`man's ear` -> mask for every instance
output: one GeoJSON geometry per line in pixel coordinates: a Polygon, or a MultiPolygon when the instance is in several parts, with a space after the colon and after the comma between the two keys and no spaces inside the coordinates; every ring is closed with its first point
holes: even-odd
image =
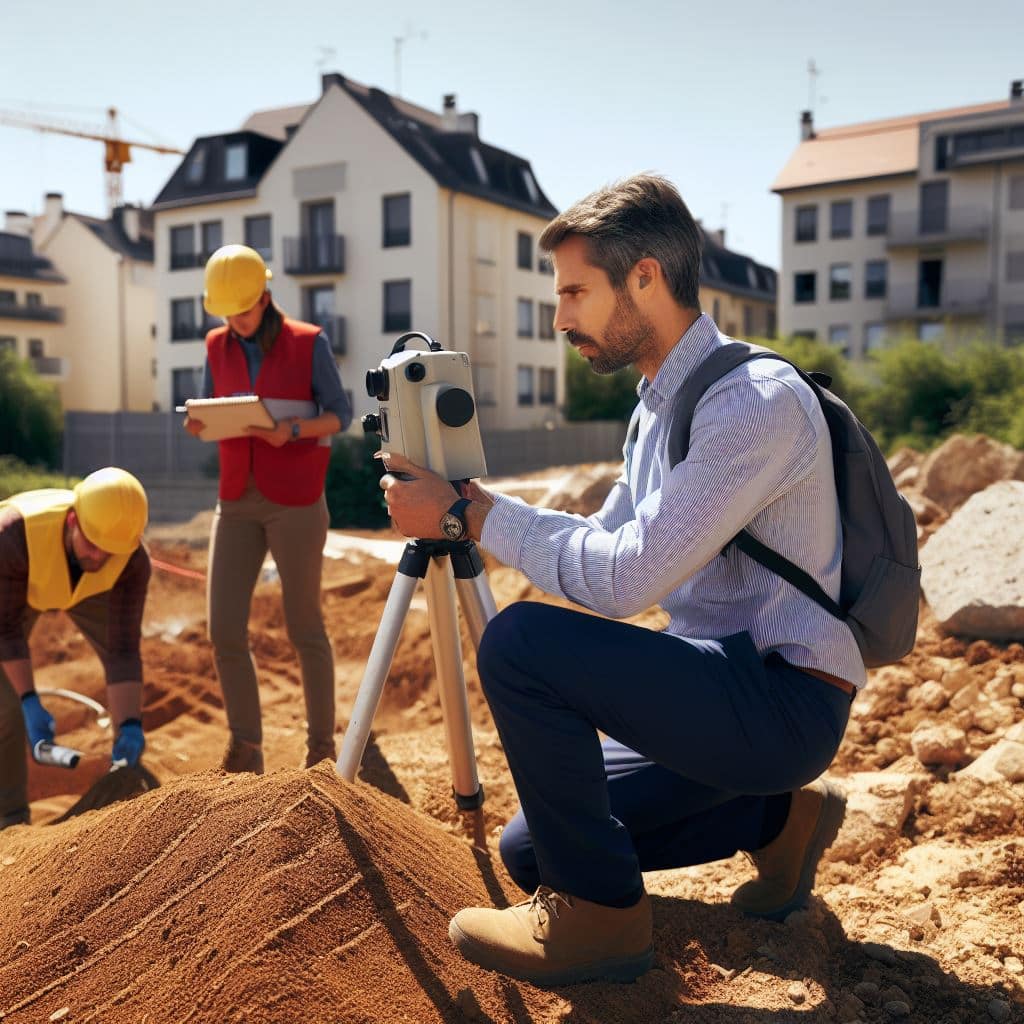
{"type": "Polygon", "coordinates": [[[661,276],[661,270],[660,265],[656,259],[646,256],[635,264],[632,271],[635,279],[636,287],[641,290],[646,289],[658,280],[661,276]]]}

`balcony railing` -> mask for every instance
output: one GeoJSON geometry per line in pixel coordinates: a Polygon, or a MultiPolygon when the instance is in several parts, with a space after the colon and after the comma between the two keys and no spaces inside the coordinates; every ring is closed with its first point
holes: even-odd
{"type": "Polygon", "coordinates": [[[62,378],[66,376],[66,360],[60,357],[37,356],[29,358],[29,362],[32,366],[37,374],[44,376],[58,377],[62,378]]]}
{"type": "Polygon", "coordinates": [[[347,337],[346,320],[344,316],[319,316],[310,318],[312,322],[320,326],[330,343],[332,352],[336,356],[345,356],[347,348],[347,337]]]}
{"type": "Polygon", "coordinates": [[[990,231],[990,215],[985,209],[976,207],[958,207],[947,210],[944,216],[940,213],[922,218],[921,209],[892,213],[886,243],[888,248],[912,247],[934,244],[963,243],[983,243],[987,241],[990,231]]]}
{"type": "Polygon", "coordinates": [[[37,305],[30,305],[23,303],[0,302],[0,317],[13,319],[59,323],[64,322],[64,310],[60,307],[37,305]]]}
{"type": "Polygon", "coordinates": [[[284,238],[284,253],[285,273],[298,275],[324,273],[337,274],[345,273],[345,237],[340,235],[317,235],[312,236],[288,237],[284,238]]]}
{"type": "Polygon", "coordinates": [[[170,270],[189,269],[193,269],[204,265],[206,260],[204,254],[197,252],[176,252],[172,251],[170,254],[170,270]]]}
{"type": "Polygon", "coordinates": [[[991,283],[986,280],[955,280],[943,283],[937,291],[932,291],[919,285],[902,285],[891,288],[887,309],[888,319],[918,319],[932,317],[959,316],[981,316],[989,313],[992,303],[991,283]]]}

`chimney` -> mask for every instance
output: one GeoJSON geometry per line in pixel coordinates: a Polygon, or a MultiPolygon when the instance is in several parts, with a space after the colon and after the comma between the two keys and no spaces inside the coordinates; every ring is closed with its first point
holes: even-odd
{"type": "Polygon", "coordinates": [[[801,131],[801,140],[804,141],[815,138],[812,112],[808,110],[804,110],[801,115],[800,127],[801,131]]]}
{"type": "Polygon", "coordinates": [[[1014,80],[1011,82],[1010,95],[1010,101],[1013,103],[1019,103],[1024,101],[1024,80],[1014,80]]]}
{"type": "Polygon", "coordinates": [[[35,230],[35,239],[38,246],[43,246],[60,224],[64,213],[62,192],[47,192],[44,198],[44,206],[42,215],[36,219],[35,230]]]}
{"type": "Polygon", "coordinates": [[[456,106],[456,94],[445,94],[443,98],[443,108],[441,118],[441,130],[447,132],[453,132],[458,130],[457,127],[459,117],[456,106]]]}
{"type": "Polygon", "coordinates": [[[119,216],[121,229],[129,240],[133,242],[138,242],[140,233],[139,230],[140,225],[139,220],[140,211],[135,205],[126,205],[119,208],[115,212],[115,216],[119,216]]]}
{"type": "Polygon", "coordinates": [[[32,232],[32,224],[31,219],[28,214],[23,211],[9,210],[5,212],[5,221],[4,230],[9,233],[24,237],[31,238],[32,232]]]}

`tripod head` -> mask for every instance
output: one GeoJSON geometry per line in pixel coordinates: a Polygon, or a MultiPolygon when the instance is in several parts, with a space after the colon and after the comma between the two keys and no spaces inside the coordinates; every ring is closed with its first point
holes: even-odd
{"type": "Polygon", "coordinates": [[[362,417],[364,431],[380,435],[382,452],[397,452],[453,481],[486,475],[486,467],[473,390],[470,361],[467,353],[446,351],[438,342],[421,332],[408,332],[397,339],[389,356],[366,374],[366,392],[379,403],[379,411],[362,417]],[[406,343],[414,339],[424,344],[425,348],[407,350],[406,343]]]}

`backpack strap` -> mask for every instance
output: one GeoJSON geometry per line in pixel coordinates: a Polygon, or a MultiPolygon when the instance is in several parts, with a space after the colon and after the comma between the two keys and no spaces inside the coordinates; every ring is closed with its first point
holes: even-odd
{"type": "MultiPolygon", "coordinates": [[[[688,453],[691,425],[696,406],[708,389],[724,376],[744,363],[761,358],[773,358],[793,365],[789,360],[769,349],[744,342],[732,341],[717,349],[695,369],[676,397],[667,445],[669,464],[671,468],[685,459],[688,453]]],[[[845,619],[845,612],[808,573],[758,540],[744,528],[725,546],[724,551],[734,544],[749,557],[784,579],[836,618],[845,619]]],[[[820,403],[821,399],[819,388],[831,382],[826,375],[808,374],[794,366],[803,380],[810,385],[820,403]]]]}

